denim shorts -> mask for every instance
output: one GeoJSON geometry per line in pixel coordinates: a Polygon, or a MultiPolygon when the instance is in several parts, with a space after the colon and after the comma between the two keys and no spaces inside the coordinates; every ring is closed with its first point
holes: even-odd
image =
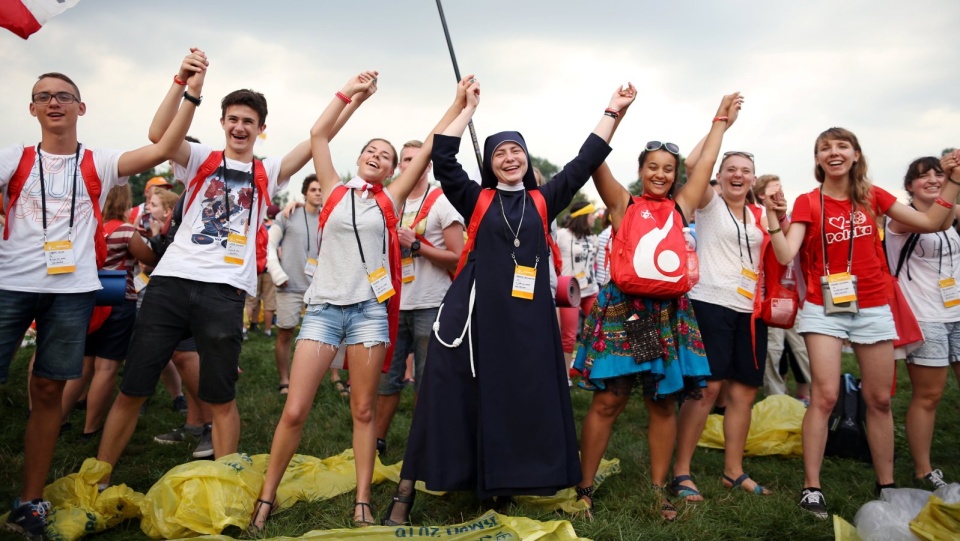
{"type": "Polygon", "coordinates": [[[847,340],[855,344],[874,344],[884,341],[897,339],[897,335],[891,310],[888,305],[869,308],[861,308],[856,315],[847,314],[825,315],[823,307],[806,301],[800,313],[800,320],[797,331],[801,334],[810,333],[821,334],[847,340]]]}
{"type": "Polygon", "coordinates": [[[372,347],[378,344],[389,344],[389,332],[386,303],[377,303],[375,298],[363,302],[347,305],[335,305],[328,303],[308,305],[297,340],[311,340],[339,347],[341,343],[349,345],[362,344],[366,347],[372,347]]]}
{"type": "Polygon", "coordinates": [[[33,374],[39,377],[54,380],[78,379],[82,373],[82,364],[87,331],[94,307],[96,292],[74,293],[35,293],[4,290],[0,289],[0,382],[6,381],[10,363],[20,344],[25,332],[33,320],[37,321],[37,346],[33,374]]]}
{"type": "Polygon", "coordinates": [[[918,349],[907,355],[907,363],[930,367],[947,367],[951,363],[960,362],[960,322],[921,322],[919,324],[924,336],[924,342],[918,349]]]}

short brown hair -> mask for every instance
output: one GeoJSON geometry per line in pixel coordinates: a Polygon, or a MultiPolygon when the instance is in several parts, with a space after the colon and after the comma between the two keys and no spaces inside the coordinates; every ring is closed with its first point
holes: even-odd
{"type": "Polygon", "coordinates": [[[304,179],[302,185],[301,193],[305,196],[307,192],[311,183],[315,182],[319,182],[318,178],[316,174],[308,174],[304,179]]]}
{"type": "Polygon", "coordinates": [[[264,127],[267,115],[267,102],[263,94],[249,89],[239,89],[228,94],[221,100],[221,120],[225,119],[226,110],[229,106],[236,105],[242,105],[247,106],[254,110],[259,117],[259,123],[258,127],[264,127]]]}
{"type": "Polygon", "coordinates": [[[165,210],[169,210],[174,208],[180,196],[172,190],[160,187],[154,187],[151,196],[156,195],[160,197],[161,203],[165,210]]]}
{"type": "Polygon", "coordinates": [[[754,197],[759,201],[763,201],[766,188],[771,182],[780,182],[780,176],[773,174],[765,174],[757,177],[753,190],[754,197]]]}
{"type": "MultiPolygon", "coordinates": [[[[64,74],[57,72],[49,72],[40,75],[37,80],[38,82],[46,78],[53,78],[61,80],[66,82],[73,87],[77,98],[80,102],[80,92],[78,87],[74,81],[70,78],[64,74]]],[[[34,86],[36,86],[36,82],[34,86]]]]}

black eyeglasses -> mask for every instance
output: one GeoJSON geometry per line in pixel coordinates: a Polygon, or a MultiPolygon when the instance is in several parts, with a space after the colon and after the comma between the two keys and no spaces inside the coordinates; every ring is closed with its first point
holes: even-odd
{"type": "Polygon", "coordinates": [[[79,102],[80,98],[68,92],[58,92],[53,94],[46,92],[39,92],[32,95],[32,102],[35,104],[48,104],[54,98],[59,104],[69,104],[79,102]]]}
{"type": "Polygon", "coordinates": [[[645,144],[645,152],[651,152],[663,149],[667,151],[672,154],[679,156],[679,148],[676,144],[668,142],[652,141],[645,144]]]}
{"type": "Polygon", "coordinates": [[[754,162],[754,155],[751,153],[743,151],[728,151],[723,154],[724,159],[731,156],[740,156],[745,157],[754,162]]]}

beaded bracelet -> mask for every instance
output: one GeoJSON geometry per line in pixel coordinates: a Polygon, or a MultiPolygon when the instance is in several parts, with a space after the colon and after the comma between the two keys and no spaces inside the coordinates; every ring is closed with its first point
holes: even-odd
{"type": "Polygon", "coordinates": [[[339,91],[336,93],[336,97],[338,98],[346,104],[348,104],[352,103],[352,99],[346,95],[339,91]]]}
{"type": "Polygon", "coordinates": [[[717,122],[719,121],[726,122],[730,121],[728,116],[716,116],[718,117],[714,117],[712,122],[717,122]]]}
{"type": "Polygon", "coordinates": [[[935,200],[935,203],[943,207],[948,209],[952,209],[955,205],[939,197],[935,200]]]}
{"type": "Polygon", "coordinates": [[[178,85],[181,86],[186,86],[186,81],[179,79],[178,75],[176,73],[173,77],[173,82],[178,85]]]}

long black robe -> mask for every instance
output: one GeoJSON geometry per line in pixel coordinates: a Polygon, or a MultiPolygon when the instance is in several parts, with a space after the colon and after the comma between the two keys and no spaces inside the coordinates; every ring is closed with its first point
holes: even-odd
{"type": "MultiPolygon", "coordinates": [[[[476,297],[471,326],[476,377],[471,374],[469,342],[465,335],[459,348],[447,348],[432,335],[401,474],[404,479],[422,480],[431,491],[476,491],[480,498],[516,495],[549,495],[580,482],[581,472],[566,369],[554,303],[549,286],[548,249],[540,217],[528,192],[498,190],[477,231],[475,249],[445,296],[440,315],[440,337],[449,344],[464,330],[472,284],[476,283],[476,297]],[[529,300],[511,297],[514,268],[511,250],[520,265],[532,267],[539,253],[534,298],[529,300]],[[503,213],[515,232],[523,214],[519,235],[520,247],[515,249],[503,213]]],[[[600,137],[591,133],[577,157],[540,190],[545,200],[550,222],[564,209],[611,150],[600,137]]],[[[461,139],[435,135],[432,157],[435,172],[449,201],[469,223],[481,188],[466,175],[456,158],[461,139]]],[[[489,157],[484,168],[489,178],[489,157]]]]}

